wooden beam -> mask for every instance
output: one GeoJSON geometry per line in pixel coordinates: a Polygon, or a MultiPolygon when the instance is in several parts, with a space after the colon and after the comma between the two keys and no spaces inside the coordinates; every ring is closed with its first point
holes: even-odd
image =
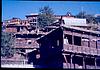
{"type": "Polygon", "coordinates": [[[73,54],[71,54],[70,63],[70,69],[72,66],[72,60],[73,54]]]}
{"type": "Polygon", "coordinates": [[[96,58],[97,57],[94,57],[95,61],[94,60],[95,64],[95,69],[97,69],[96,58]]]}
{"type": "Polygon", "coordinates": [[[64,58],[67,66],[68,61],[67,63],[67,59],[65,55],[64,54],[64,58]]]}
{"type": "Polygon", "coordinates": [[[83,69],[86,69],[85,58],[85,56],[83,56],[83,69]]]}

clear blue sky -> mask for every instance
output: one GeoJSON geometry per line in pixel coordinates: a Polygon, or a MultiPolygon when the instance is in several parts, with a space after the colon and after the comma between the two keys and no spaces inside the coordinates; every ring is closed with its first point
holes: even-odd
{"type": "Polygon", "coordinates": [[[81,10],[82,6],[83,8],[83,10],[90,14],[100,14],[100,2],[91,2],[77,1],[13,1],[9,0],[11,1],[7,0],[2,0],[2,21],[5,20],[9,19],[13,17],[17,17],[23,19],[25,19],[25,15],[28,14],[33,13],[37,13],[39,12],[39,8],[43,7],[44,6],[48,6],[52,8],[55,14],[62,15],[66,14],[69,10],[73,15],[74,15],[78,14],[81,10]]]}

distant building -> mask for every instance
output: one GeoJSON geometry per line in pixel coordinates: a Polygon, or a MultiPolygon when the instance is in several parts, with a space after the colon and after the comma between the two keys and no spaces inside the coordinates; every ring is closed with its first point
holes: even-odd
{"type": "Polygon", "coordinates": [[[33,14],[26,15],[26,18],[28,22],[29,23],[34,26],[36,26],[37,22],[37,19],[38,13],[31,13],[33,14]]]}
{"type": "MultiPolygon", "coordinates": [[[[32,13],[27,15],[26,14],[26,18],[30,24],[36,25],[37,21],[37,18],[39,14],[37,13],[32,13]]],[[[62,17],[60,16],[65,17],[69,17],[67,18],[75,17],[73,16],[69,13],[65,15],[55,15],[54,14],[55,18],[60,19],[62,17]]]]}
{"type": "Polygon", "coordinates": [[[16,17],[13,18],[8,20],[4,20],[4,21],[7,25],[10,24],[16,24],[16,25],[20,24],[21,20],[20,18],[14,18],[16,17]]]}
{"type": "Polygon", "coordinates": [[[100,14],[96,14],[95,17],[96,22],[99,24],[100,24],[100,14]]]}
{"type": "Polygon", "coordinates": [[[21,25],[25,26],[30,25],[30,24],[27,19],[25,20],[21,20],[20,26],[21,25]]]}
{"type": "Polygon", "coordinates": [[[19,18],[11,18],[13,19],[5,20],[4,19],[4,23],[6,27],[5,31],[8,32],[17,32],[17,28],[14,26],[19,25],[20,25],[21,21],[21,19],[19,18]]]}
{"type": "Polygon", "coordinates": [[[97,17],[100,16],[100,14],[96,14],[93,16],[97,17]]]}

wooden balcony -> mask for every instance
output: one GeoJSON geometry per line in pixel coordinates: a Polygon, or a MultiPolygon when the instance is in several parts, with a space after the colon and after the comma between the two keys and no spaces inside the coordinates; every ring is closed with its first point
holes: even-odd
{"type": "Polygon", "coordinates": [[[36,31],[30,31],[32,32],[27,31],[23,31],[21,32],[22,31],[15,33],[17,34],[45,34],[43,35],[48,34],[48,32],[38,31],[40,32],[36,33],[36,31]]]}
{"type": "Polygon", "coordinates": [[[81,53],[93,55],[100,55],[100,49],[92,48],[84,46],[79,46],[67,44],[65,45],[64,43],[64,50],[67,51],[75,53],[81,53]]]}
{"type": "Polygon", "coordinates": [[[24,43],[22,44],[15,44],[15,48],[39,48],[39,44],[35,43],[33,44],[29,44],[25,43],[27,44],[24,43]]]}
{"type": "Polygon", "coordinates": [[[89,35],[83,34],[82,33],[82,37],[89,38],[89,35]]]}
{"type": "MultiPolygon", "coordinates": [[[[92,39],[98,37],[96,36],[86,34],[82,33],[84,34],[75,32],[67,31],[63,31],[64,34],[76,36],[80,37],[91,38],[92,39]]],[[[100,39],[100,37],[97,38],[100,39]]]]}
{"type": "Polygon", "coordinates": [[[27,64],[28,60],[24,59],[14,60],[16,59],[1,59],[1,63],[2,65],[5,64],[24,64],[22,65],[27,64]]]}
{"type": "Polygon", "coordinates": [[[64,31],[63,30],[64,34],[72,35],[72,32],[70,31],[64,31]]]}

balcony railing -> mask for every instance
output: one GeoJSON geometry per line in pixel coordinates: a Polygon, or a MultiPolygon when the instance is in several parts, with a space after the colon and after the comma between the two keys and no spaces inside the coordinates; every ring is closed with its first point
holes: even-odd
{"type": "Polygon", "coordinates": [[[93,48],[84,46],[79,46],[67,44],[65,45],[64,43],[64,50],[67,51],[77,53],[81,53],[94,55],[100,55],[100,49],[93,48]]]}
{"type": "Polygon", "coordinates": [[[1,63],[2,65],[5,64],[24,64],[22,65],[27,64],[28,60],[22,59],[24,60],[20,60],[10,59],[1,59],[1,63]]]}
{"type": "Polygon", "coordinates": [[[39,48],[39,45],[35,43],[33,44],[28,44],[24,43],[22,44],[15,44],[15,47],[18,48],[39,48]]]}

